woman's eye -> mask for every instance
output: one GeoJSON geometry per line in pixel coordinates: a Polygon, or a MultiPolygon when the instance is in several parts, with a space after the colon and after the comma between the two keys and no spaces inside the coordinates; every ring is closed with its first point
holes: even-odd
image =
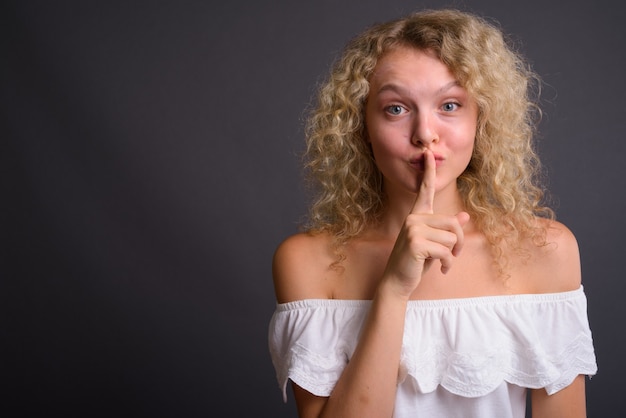
{"type": "Polygon", "coordinates": [[[459,105],[456,103],[452,102],[448,102],[443,105],[442,108],[445,112],[450,112],[458,109],[459,105]]]}
{"type": "Polygon", "coordinates": [[[387,107],[387,112],[391,114],[392,115],[398,115],[402,114],[403,110],[404,110],[402,106],[398,105],[392,105],[387,107]]]}

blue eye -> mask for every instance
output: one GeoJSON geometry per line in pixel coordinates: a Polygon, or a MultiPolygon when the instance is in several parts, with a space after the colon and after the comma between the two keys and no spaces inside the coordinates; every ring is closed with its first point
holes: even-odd
{"type": "Polygon", "coordinates": [[[456,103],[452,102],[448,102],[443,105],[442,108],[445,112],[450,112],[455,110],[460,106],[456,103]]]}
{"type": "Polygon", "coordinates": [[[395,115],[400,115],[403,111],[403,107],[399,105],[392,105],[387,107],[387,110],[390,114],[395,115]]]}

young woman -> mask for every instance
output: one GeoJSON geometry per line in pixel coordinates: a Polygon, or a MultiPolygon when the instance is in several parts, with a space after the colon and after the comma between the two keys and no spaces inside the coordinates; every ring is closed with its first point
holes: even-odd
{"type": "Polygon", "coordinates": [[[574,235],[542,204],[543,192],[537,181],[540,165],[531,143],[539,111],[532,96],[535,76],[494,25],[474,15],[452,10],[424,11],[368,29],[349,44],[319,94],[318,104],[308,124],[306,165],[317,192],[306,231],[287,238],[277,249],[273,261],[274,283],[278,305],[270,323],[270,353],[286,400],[286,383],[291,380],[300,417],[525,417],[527,389],[531,390],[533,417],[585,417],[584,376],[597,372],[581,277],[578,248],[574,235]]]}

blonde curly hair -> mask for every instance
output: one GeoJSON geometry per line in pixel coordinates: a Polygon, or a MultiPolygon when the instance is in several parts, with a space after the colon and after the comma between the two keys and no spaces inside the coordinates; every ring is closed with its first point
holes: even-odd
{"type": "Polygon", "coordinates": [[[507,242],[518,248],[521,239],[529,237],[538,245],[545,244],[545,231],[537,221],[537,217],[554,218],[554,212],[544,204],[544,190],[540,187],[541,165],[533,146],[535,129],[541,115],[538,105],[540,86],[538,77],[505,39],[501,30],[495,25],[478,16],[456,10],[427,10],[396,20],[371,27],[348,43],[341,57],[335,64],[329,78],[319,89],[316,106],[309,115],[306,132],[305,166],[309,182],[315,189],[315,198],[310,208],[307,229],[311,232],[328,232],[334,236],[337,248],[378,221],[385,207],[382,177],[374,162],[370,148],[365,139],[364,107],[369,93],[369,78],[381,56],[394,47],[407,46],[434,52],[475,100],[479,110],[474,151],[469,165],[457,181],[466,209],[492,246],[497,261],[504,257],[500,243],[507,242]]]}

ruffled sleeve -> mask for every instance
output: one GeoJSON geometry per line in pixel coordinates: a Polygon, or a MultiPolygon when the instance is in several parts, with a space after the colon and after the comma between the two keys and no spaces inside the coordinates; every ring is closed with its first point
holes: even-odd
{"type": "Polygon", "coordinates": [[[597,370],[592,338],[587,316],[587,301],[582,287],[575,291],[549,294],[501,296],[441,301],[417,301],[408,309],[399,377],[400,382],[412,378],[421,393],[430,393],[440,385],[453,394],[465,397],[478,397],[486,395],[505,382],[528,388],[545,388],[550,395],[566,387],[580,374],[592,376],[597,370]]]}
{"type": "Polygon", "coordinates": [[[286,386],[289,379],[308,391],[318,396],[329,396],[354,350],[369,302],[362,301],[305,300],[277,305],[269,325],[269,349],[279,385],[283,393],[283,399],[287,401],[286,386]]]}

